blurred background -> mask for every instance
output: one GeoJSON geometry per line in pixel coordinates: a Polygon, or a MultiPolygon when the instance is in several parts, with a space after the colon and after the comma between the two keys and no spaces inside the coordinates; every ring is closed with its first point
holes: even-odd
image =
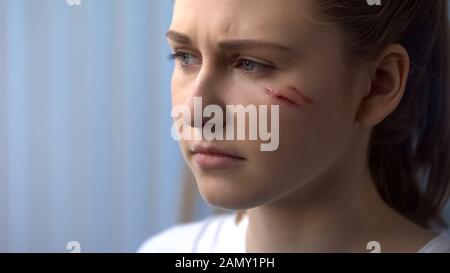
{"type": "Polygon", "coordinates": [[[177,144],[170,136],[170,81],[172,65],[166,57],[170,52],[164,37],[171,20],[172,0],[80,0],[80,5],[69,6],[66,0],[0,0],[0,252],[68,252],[65,245],[70,241],[79,241],[82,252],[134,252],[146,238],[175,223],[200,219],[213,212],[199,197],[189,172],[185,169],[177,144]]]}
{"type": "Polygon", "coordinates": [[[170,137],[170,79],[172,67],[166,56],[170,53],[165,37],[171,18],[172,0],[81,0],[79,6],[69,6],[66,0],[0,0],[0,252],[66,252],[67,241],[79,241],[83,252],[134,252],[147,237],[175,223],[202,217],[211,211],[198,197],[194,188],[184,186],[183,164],[177,143],[170,137]],[[194,197],[186,201],[186,191],[194,197]]]}

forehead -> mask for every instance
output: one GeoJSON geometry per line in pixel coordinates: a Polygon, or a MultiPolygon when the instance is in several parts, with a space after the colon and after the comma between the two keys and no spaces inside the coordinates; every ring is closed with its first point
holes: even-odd
{"type": "Polygon", "coordinates": [[[220,39],[244,37],[249,38],[274,39],[281,41],[303,34],[314,31],[314,27],[307,19],[308,12],[310,12],[307,6],[303,1],[297,0],[176,0],[174,7],[174,11],[171,29],[188,34],[194,40],[207,37],[220,39]]]}

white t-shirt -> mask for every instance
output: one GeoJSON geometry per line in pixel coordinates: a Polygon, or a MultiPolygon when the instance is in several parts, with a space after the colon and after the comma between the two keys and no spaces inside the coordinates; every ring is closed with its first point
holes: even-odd
{"type": "MultiPolygon", "coordinates": [[[[142,244],[138,251],[142,253],[246,253],[245,241],[246,233],[248,223],[248,219],[245,215],[238,224],[236,221],[236,213],[230,214],[214,215],[200,221],[176,225],[150,238],[142,244]]],[[[434,238],[418,251],[420,253],[450,253],[450,236],[445,233],[442,233],[434,238]]]]}

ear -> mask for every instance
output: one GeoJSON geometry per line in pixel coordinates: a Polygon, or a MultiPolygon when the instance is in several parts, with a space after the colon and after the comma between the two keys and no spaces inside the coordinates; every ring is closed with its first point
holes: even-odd
{"type": "Polygon", "coordinates": [[[409,55],[404,47],[397,44],[393,44],[386,48],[379,56],[374,63],[368,92],[362,100],[357,113],[356,120],[361,126],[373,127],[382,121],[397,108],[404,94],[409,73],[410,63],[409,55]]]}

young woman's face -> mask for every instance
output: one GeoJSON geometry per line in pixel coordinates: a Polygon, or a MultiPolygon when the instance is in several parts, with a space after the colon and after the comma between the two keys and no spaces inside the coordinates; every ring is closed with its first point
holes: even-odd
{"type": "MultiPolygon", "coordinates": [[[[342,45],[340,34],[332,26],[318,25],[309,20],[310,7],[298,0],[176,0],[173,19],[168,36],[170,45],[178,57],[172,79],[172,92],[173,106],[186,105],[193,111],[193,97],[202,97],[203,108],[209,104],[224,105],[279,105],[279,147],[274,151],[261,151],[262,140],[204,141],[180,140],[183,155],[194,174],[203,198],[212,205],[230,209],[245,209],[275,201],[295,191],[301,186],[340,164],[348,153],[355,136],[355,117],[358,107],[357,98],[344,88],[343,69],[343,60],[339,49],[342,45]],[[232,159],[195,152],[199,144],[207,148],[213,147],[242,159],[232,159]]],[[[202,130],[193,126],[190,130],[202,130]]],[[[353,82],[358,76],[351,76],[353,82]]]]}

